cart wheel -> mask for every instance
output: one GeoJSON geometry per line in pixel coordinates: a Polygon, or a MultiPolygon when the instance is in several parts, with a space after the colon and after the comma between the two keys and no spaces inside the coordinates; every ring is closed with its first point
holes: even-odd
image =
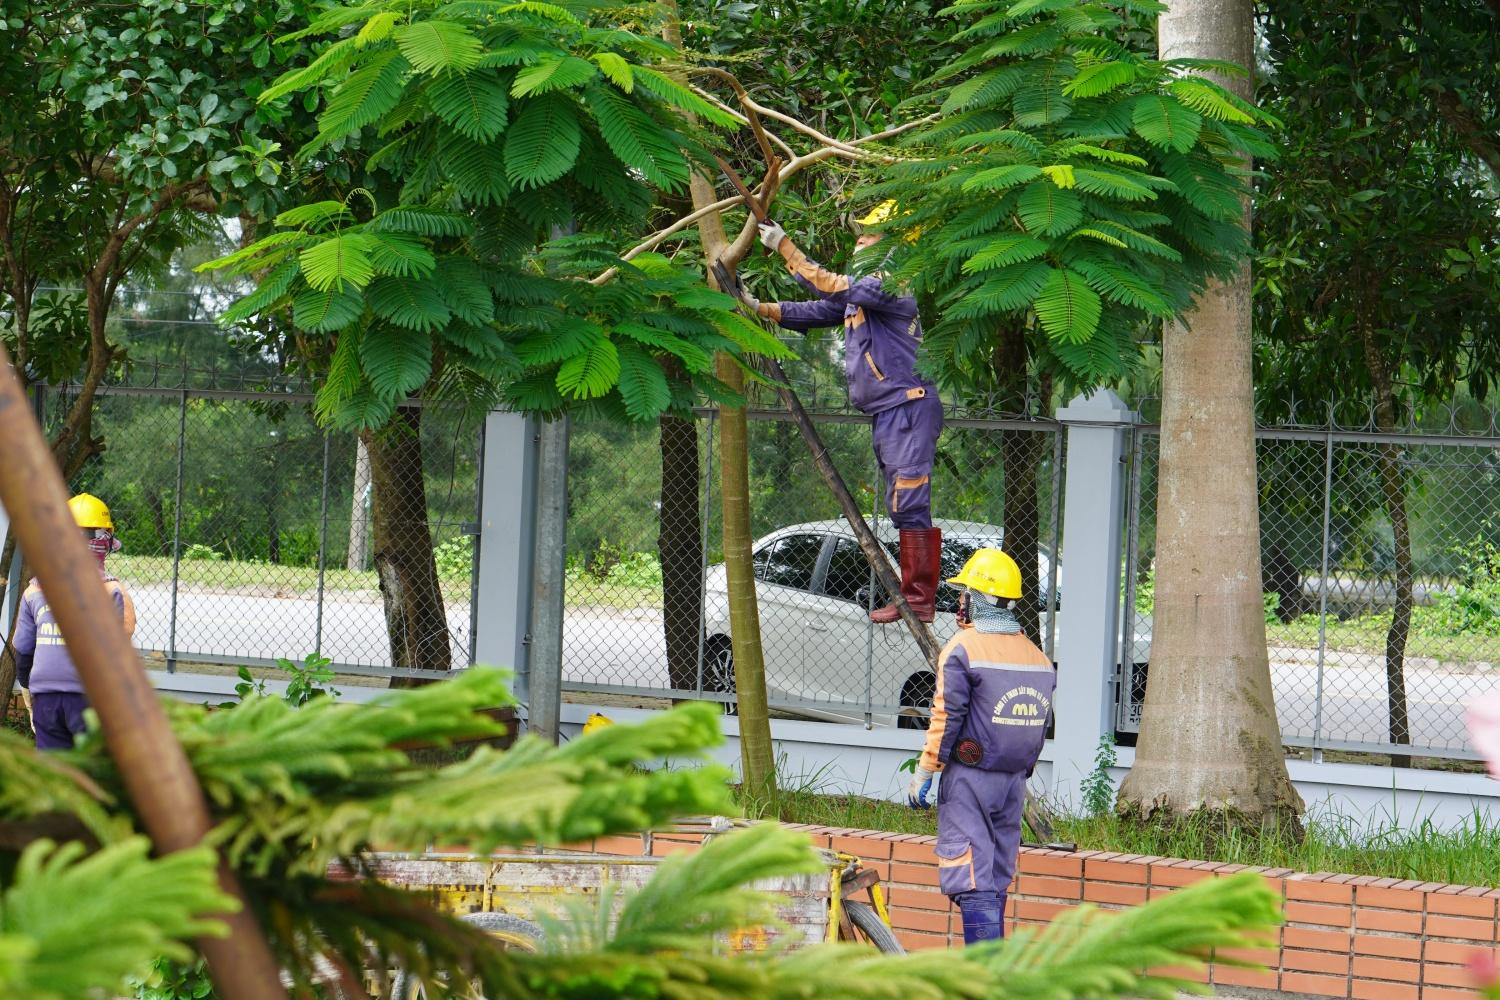
{"type": "Polygon", "coordinates": [[[880,952],[894,954],[904,954],[905,950],[890,927],[885,924],[872,906],[863,902],[844,900],[843,907],[851,921],[880,952]]]}
{"type": "MultiPolygon", "coordinates": [[[[545,939],[545,934],[539,926],[527,920],[507,913],[491,912],[478,912],[463,915],[460,919],[488,933],[497,940],[503,949],[530,952],[540,951],[545,939]]],[[[429,996],[424,987],[403,969],[396,977],[391,996],[393,1000],[428,1000],[429,996]]],[[[475,993],[472,1000],[484,1000],[475,993]]]]}

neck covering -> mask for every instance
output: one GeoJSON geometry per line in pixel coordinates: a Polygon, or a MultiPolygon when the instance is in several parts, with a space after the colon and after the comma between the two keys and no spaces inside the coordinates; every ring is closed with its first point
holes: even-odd
{"type": "Polygon", "coordinates": [[[971,590],[969,597],[970,617],[976,629],[981,633],[996,634],[1019,634],[1022,628],[1011,606],[1001,607],[997,604],[990,604],[986,596],[971,590]]]}

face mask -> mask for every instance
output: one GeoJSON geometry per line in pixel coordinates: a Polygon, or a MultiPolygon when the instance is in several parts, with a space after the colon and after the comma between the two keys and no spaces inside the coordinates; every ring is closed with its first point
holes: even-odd
{"type": "Polygon", "coordinates": [[[85,529],[84,532],[86,544],[95,555],[102,558],[121,549],[122,543],[107,529],[85,529]]]}

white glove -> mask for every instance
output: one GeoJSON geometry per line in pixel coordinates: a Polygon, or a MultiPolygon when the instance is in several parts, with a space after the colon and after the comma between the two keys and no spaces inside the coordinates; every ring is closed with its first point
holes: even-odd
{"type": "Polygon", "coordinates": [[[928,799],[935,776],[934,772],[919,766],[915,770],[908,786],[908,795],[907,804],[913,809],[924,809],[929,807],[928,799]]]}
{"type": "Polygon", "coordinates": [[[785,231],[778,223],[768,221],[758,224],[759,235],[762,243],[768,250],[778,251],[781,243],[786,237],[785,231]]]}
{"type": "Polygon", "coordinates": [[[738,297],[751,312],[756,312],[760,304],[759,300],[745,289],[741,288],[738,297]]]}

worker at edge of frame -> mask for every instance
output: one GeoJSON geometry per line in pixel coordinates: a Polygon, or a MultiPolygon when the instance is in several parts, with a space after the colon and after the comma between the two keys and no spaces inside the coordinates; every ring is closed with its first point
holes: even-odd
{"type": "MultiPolygon", "coordinates": [[[[36,747],[43,750],[69,749],[86,730],[84,713],[88,706],[85,691],[49,603],[38,582],[32,578],[20,602],[13,643],[16,656],[17,678],[35,735],[36,747]]],[[[98,562],[101,577],[128,636],[133,634],[135,623],[134,604],[123,583],[105,569],[106,558],[121,548],[107,504],[86,492],[69,499],[68,506],[76,525],[83,532],[86,543],[98,562]]]]}
{"type": "MultiPolygon", "coordinates": [[[[931,523],[931,481],[938,438],[943,426],[943,410],[935,385],[918,374],[915,367],[923,332],[915,297],[890,288],[883,267],[862,275],[833,273],[806,256],[775,222],[767,221],[758,227],[762,244],[781,255],[791,276],[818,298],[808,301],[762,302],[745,292],[741,299],[759,314],[790,330],[802,332],[843,324],[845,371],[850,403],[872,418],[873,447],[886,489],[886,507],[893,525],[898,528],[902,595],[920,621],[933,622],[941,561],[941,531],[931,523]]],[[[883,239],[882,231],[862,228],[888,225],[897,215],[897,204],[889,199],[855,221],[862,229],[855,244],[856,260],[883,239]]],[[[871,621],[887,625],[900,619],[895,602],[870,612],[871,621]]]]}
{"type": "Polygon", "coordinates": [[[925,745],[908,788],[908,805],[925,809],[936,774],[942,772],[937,795],[938,824],[937,853],[940,889],[960,907],[966,944],[1003,938],[1006,896],[1016,869],[1027,782],[1041,753],[1055,689],[1055,669],[1050,658],[1025,635],[1013,608],[1022,595],[1020,568],[1007,553],[989,547],[977,550],[950,584],[963,588],[959,609],[960,630],[939,655],[934,697],[925,745]]]}

